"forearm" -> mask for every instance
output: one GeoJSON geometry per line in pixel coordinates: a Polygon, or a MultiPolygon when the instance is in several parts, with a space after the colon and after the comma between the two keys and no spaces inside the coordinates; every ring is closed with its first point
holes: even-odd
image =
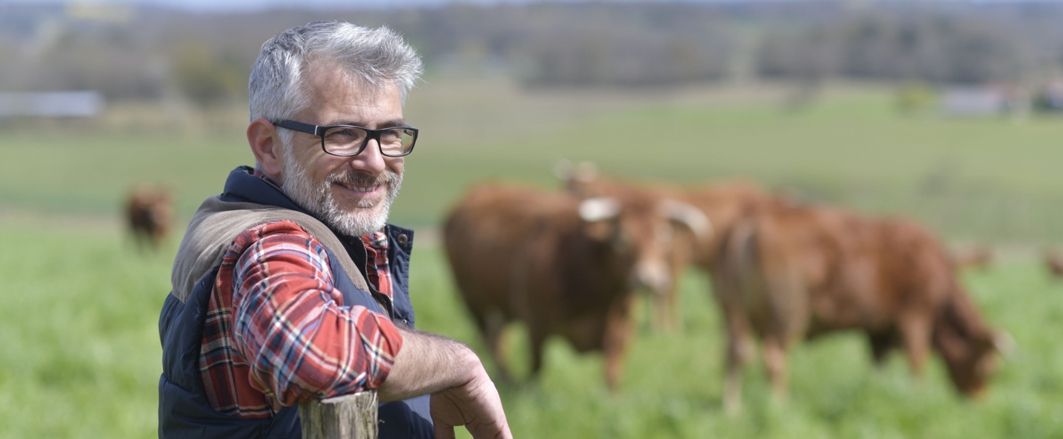
{"type": "Polygon", "coordinates": [[[478,357],[468,346],[454,340],[426,332],[398,327],[403,343],[388,377],[378,389],[378,399],[383,402],[399,400],[421,395],[435,393],[448,389],[465,385],[478,378],[483,379],[488,377],[478,357]]]}

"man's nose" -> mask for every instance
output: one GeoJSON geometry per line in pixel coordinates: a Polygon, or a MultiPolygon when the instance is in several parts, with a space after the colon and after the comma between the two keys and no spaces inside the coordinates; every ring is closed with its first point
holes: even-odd
{"type": "Polygon", "coordinates": [[[383,172],[386,168],[385,158],[381,153],[381,147],[378,139],[374,138],[370,138],[362,151],[358,155],[351,157],[350,164],[352,168],[375,175],[383,172]]]}

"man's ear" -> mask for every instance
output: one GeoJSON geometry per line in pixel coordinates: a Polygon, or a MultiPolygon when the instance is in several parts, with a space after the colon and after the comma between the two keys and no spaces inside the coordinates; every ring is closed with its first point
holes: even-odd
{"type": "Polygon", "coordinates": [[[259,169],[268,176],[279,181],[281,177],[282,164],[281,153],[282,143],[274,125],[264,118],[259,118],[252,121],[247,128],[247,139],[259,169]]]}

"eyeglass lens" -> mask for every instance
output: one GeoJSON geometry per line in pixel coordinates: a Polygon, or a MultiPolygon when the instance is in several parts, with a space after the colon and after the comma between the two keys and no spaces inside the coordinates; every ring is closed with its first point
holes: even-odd
{"type": "MultiPolygon", "coordinates": [[[[359,152],[360,148],[366,143],[370,133],[363,129],[355,127],[334,127],[325,131],[323,138],[324,147],[327,152],[340,155],[353,155],[359,152]]],[[[407,154],[413,146],[415,139],[414,131],[407,129],[398,128],[375,131],[373,136],[379,141],[381,153],[387,156],[399,156],[407,154]]]]}

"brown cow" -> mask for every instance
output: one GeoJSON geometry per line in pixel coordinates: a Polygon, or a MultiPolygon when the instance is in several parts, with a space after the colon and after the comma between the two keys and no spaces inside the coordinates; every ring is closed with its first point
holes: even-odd
{"type": "Polygon", "coordinates": [[[959,283],[950,257],[929,233],[913,223],[897,219],[872,219],[835,209],[775,205],[766,208],[732,228],[717,260],[719,275],[714,277],[714,292],[724,312],[729,339],[724,405],[729,410],[737,409],[740,399],[740,368],[751,359],[753,335],[761,339],[764,359],[774,391],[781,396],[786,392],[787,352],[796,342],[830,332],[849,329],[863,330],[868,336],[875,361],[880,363],[889,350],[898,346],[906,352],[910,368],[918,375],[931,348],[942,354],[954,386],[965,395],[976,396],[982,392],[995,363],[999,337],[980,319],[975,307],[959,283]]]}
{"type": "MultiPolygon", "coordinates": [[[[684,266],[691,263],[707,274],[712,275],[715,268],[715,259],[723,238],[731,227],[741,218],[765,204],[786,203],[785,199],[769,194],[758,185],[750,181],[736,179],[701,184],[696,186],[682,187],[657,183],[639,183],[619,180],[600,175],[593,163],[583,162],[575,164],[561,162],[555,168],[555,175],[564,182],[567,191],[580,197],[613,196],[641,191],[645,196],[675,199],[696,207],[706,216],[711,227],[711,233],[703,234],[693,246],[677,241],[672,253],[674,271],[673,276],[678,279],[684,266]]],[[[674,317],[678,303],[678,287],[653,296],[654,302],[656,325],[667,330],[678,330],[680,320],[674,317]]]]}
{"type": "Polygon", "coordinates": [[[156,250],[168,235],[172,224],[173,210],[171,190],[160,187],[139,186],[132,189],[127,197],[126,212],[127,225],[139,248],[149,247],[156,250]]]}
{"type": "Polygon", "coordinates": [[[1043,260],[1046,268],[1053,278],[1054,279],[1058,279],[1063,278],[1063,255],[1056,251],[1048,250],[1043,251],[1043,260]]]}
{"type": "Polygon", "coordinates": [[[471,190],[452,210],[445,224],[444,243],[456,284],[504,378],[508,378],[505,350],[499,344],[504,325],[519,320],[527,325],[532,353],[532,375],[541,369],[543,343],[551,333],[564,337],[580,352],[602,350],[605,357],[605,381],[611,390],[617,387],[623,359],[631,334],[630,314],[633,291],[642,288],[661,290],[672,288],[666,252],[671,248],[671,240],[686,227],[700,232],[704,219],[696,209],[674,202],[636,196],[586,199],[524,187],[485,184],[471,190]]]}

